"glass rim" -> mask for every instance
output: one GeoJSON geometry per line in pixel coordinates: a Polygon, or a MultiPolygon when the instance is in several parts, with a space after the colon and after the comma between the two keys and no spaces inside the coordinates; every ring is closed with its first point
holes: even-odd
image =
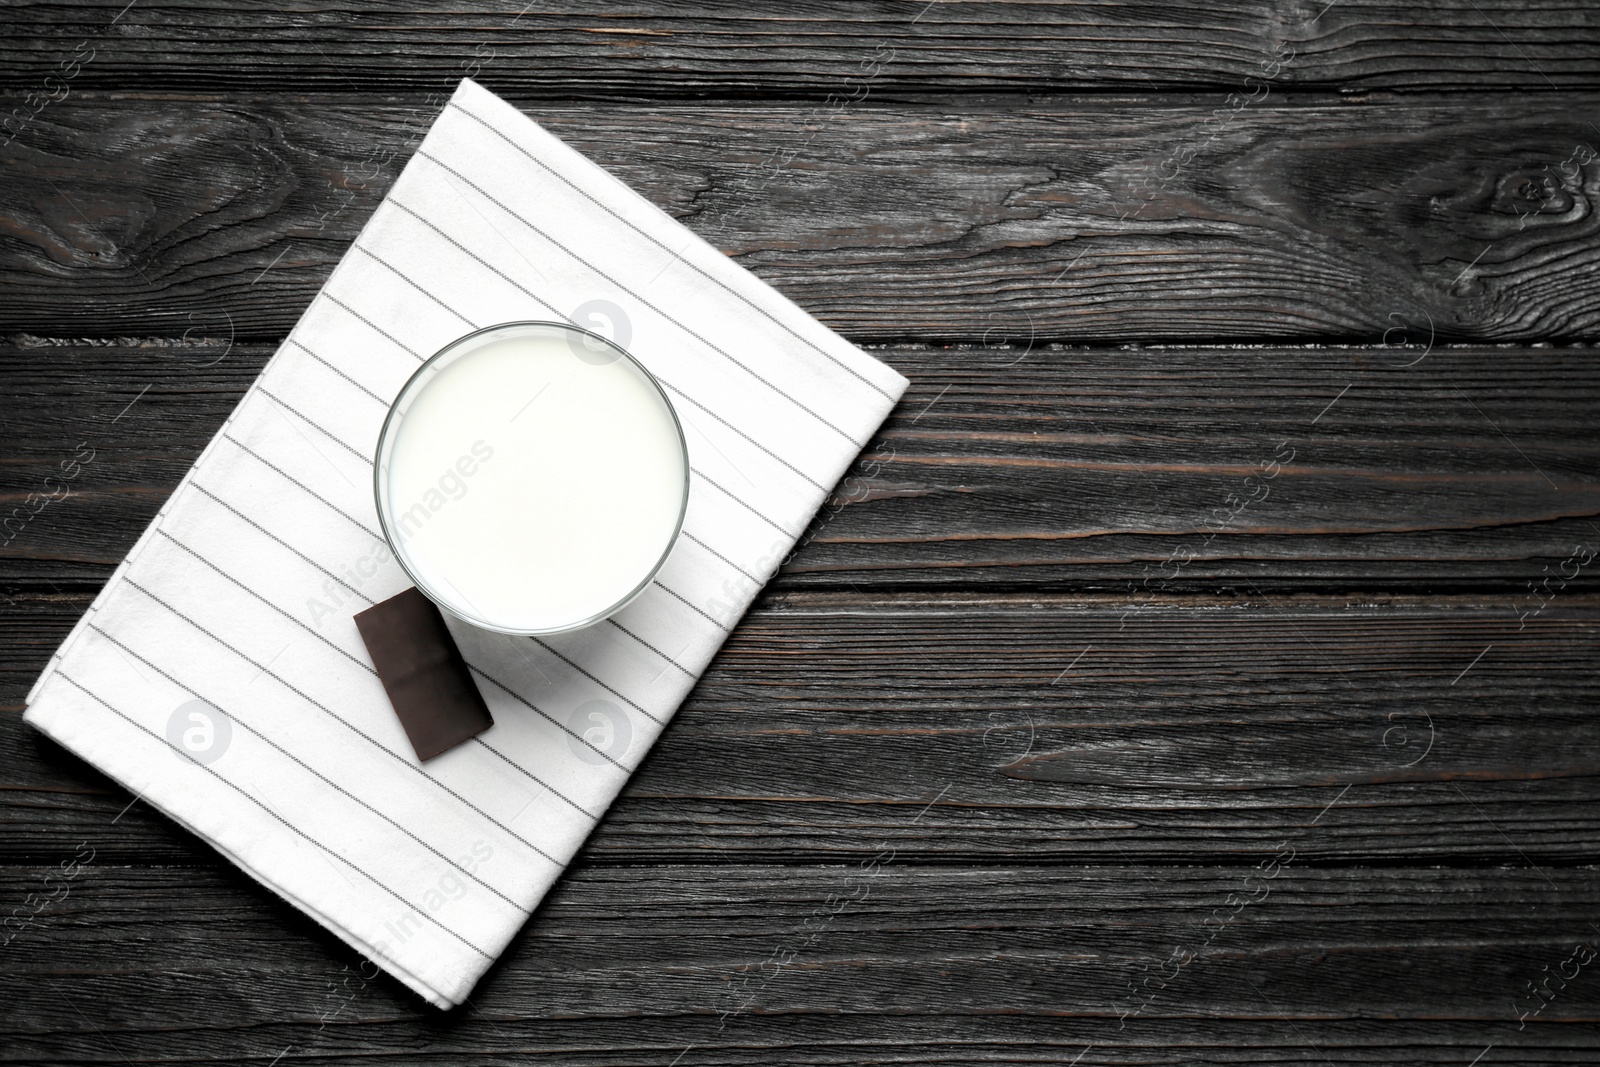
{"type": "Polygon", "coordinates": [[[390,403],[381,427],[373,459],[374,501],[383,538],[403,571],[427,598],[445,612],[469,624],[489,631],[516,636],[541,636],[581,630],[609,618],[640,596],[656,577],[679,540],[686,513],[690,488],[690,471],[686,435],[675,408],[659,380],[636,358],[610,338],[567,322],[554,320],[511,320],[476,329],[447,343],[425,361],[411,374],[390,403]],[[522,327],[546,327],[597,341],[615,352],[640,373],[663,404],[671,420],[684,469],[675,524],[659,556],[636,585],[614,604],[581,620],[555,627],[533,628],[511,627],[484,619],[424,581],[409,564],[390,520],[385,483],[386,459],[404,416],[400,411],[402,403],[422,389],[441,369],[440,364],[486,334],[522,327]]]}

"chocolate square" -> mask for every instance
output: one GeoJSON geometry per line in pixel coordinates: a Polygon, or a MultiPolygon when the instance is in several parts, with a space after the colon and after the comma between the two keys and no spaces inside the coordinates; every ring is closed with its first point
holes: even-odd
{"type": "Polygon", "coordinates": [[[379,677],[420,761],[427,761],[493,726],[493,719],[436,605],[414,587],[353,616],[379,677]]]}

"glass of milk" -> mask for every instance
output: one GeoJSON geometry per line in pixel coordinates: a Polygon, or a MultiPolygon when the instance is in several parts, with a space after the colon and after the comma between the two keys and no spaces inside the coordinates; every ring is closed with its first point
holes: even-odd
{"type": "Polygon", "coordinates": [[[636,360],[607,339],[560,322],[514,322],[489,327],[456,340],[424,363],[400,391],[380,434],[374,470],[378,517],[396,557],[419,589],[444,610],[476,626],[508,634],[539,635],[578,629],[611,616],[645,589],[662,566],[681,529],[688,498],[689,465],[683,428],[661,386],[636,360]]]}

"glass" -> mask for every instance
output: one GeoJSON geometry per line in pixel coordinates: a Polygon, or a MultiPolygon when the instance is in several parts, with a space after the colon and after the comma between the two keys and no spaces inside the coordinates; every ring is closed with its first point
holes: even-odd
{"type": "Polygon", "coordinates": [[[401,389],[382,426],[374,466],[374,493],[382,531],[401,566],[424,594],[448,613],[481,628],[519,636],[558,633],[593,625],[626,606],[650,584],[676,543],[688,502],[689,464],[684,432],[666,392],[640,363],[608,338],[564,323],[529,321],[495,325],[460,337],[426,360],[401,389]]]}

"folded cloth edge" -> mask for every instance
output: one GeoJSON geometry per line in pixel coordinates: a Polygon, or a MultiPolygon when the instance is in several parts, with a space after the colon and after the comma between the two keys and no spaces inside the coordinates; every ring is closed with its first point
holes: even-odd
{"type": "MultiPolygon", "coordinates": [[[[109,761],[92,759],[88,754],[94,745],[84,743],[60,721],[44,721],[35,718],[28,720],[32,726],[84,759],[135,795],[135,801],[141,799],[227,859],[246,874],[316,922],[354,950],[365,959],[371,954],[371,948],[335,923],[319,909],[300,897],[287,891],[262,869],[244,860],[219,840],[146,796],[147,789],[106,768],[109,761]]],[[[393,959],[385,957],[382,961],[382,968],[437,1008],[448,1010],[460,1004],[430,986],[393,959]]]]}

